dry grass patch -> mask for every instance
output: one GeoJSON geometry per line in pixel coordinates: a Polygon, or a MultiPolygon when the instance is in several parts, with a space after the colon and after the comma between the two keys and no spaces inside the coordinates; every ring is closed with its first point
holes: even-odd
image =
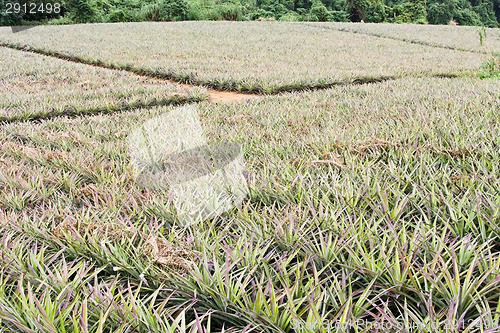
{"type": "Polygon", "coordinates": [[[348,148],[349,152],[358,153],[363,153],[368,150],[376,150],[381,148],[385,148],[394,146],[395,145],[385,140],[374,137],[372,137],[365,140],[358,142],[355,146],[348,148]]]}
{"type": "Polygon", "coordinates": [[[76,219],[70,217],[66,217],[55,227],[51,231],[54,236],[58,238],[64,238],[68,236],[82,240],[86,238],[99,238],[104,237],[104,239],[114,242],[125,237],[129,238],[138,233],[138,231],[135,227],[126,226],[116,223],[98,223],[80,222],[76,219]]]}
{"type": "Polygon", "coordinates": [[[154,236],[145,241],[142,249],[142,253],[145,259],[154,263],[185,272],[193,265],[194,252],[189,249],[190,247],[188,243],[181,240],[175,243],[175,244],[165,239],[154,236]]]}

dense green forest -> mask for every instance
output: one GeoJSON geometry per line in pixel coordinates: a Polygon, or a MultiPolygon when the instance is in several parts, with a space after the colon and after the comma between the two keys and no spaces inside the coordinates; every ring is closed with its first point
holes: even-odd
{"type": "Polygon", "coordinates": [[[203,20],[260,20],[305,21],[381,22],[396,23],[479,25],[498,28],[500,20],[500,0],[142,0],[70,0],[24,1],[0,0],[0,25],[35,24],[60,24],[94,22],[156,21],[203,20]],[[22,6],[31,2],[39,3],[60,3],[60,9],[57,13],[53,10],[38,11],[34,14],[25,13],[22,6]],[[18,3],[19,14],[7,9],[13,7],[7,3],[18,3]]]}

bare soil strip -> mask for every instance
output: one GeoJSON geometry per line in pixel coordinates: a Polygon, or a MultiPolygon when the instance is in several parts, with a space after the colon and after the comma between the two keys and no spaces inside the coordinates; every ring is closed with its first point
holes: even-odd
{"type": "Polygon", "coordinates": [[[251,94],[246,94],[226,91],[208,90],[209,97],[210,101],[215,102],[234,102],[246,99],[253,98],[261,97],[263,95],[251,94]]]}

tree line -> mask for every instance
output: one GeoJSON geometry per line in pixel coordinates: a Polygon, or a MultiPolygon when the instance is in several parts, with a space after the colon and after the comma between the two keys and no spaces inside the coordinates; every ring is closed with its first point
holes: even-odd
{"type": "Polygon", "coordinates": [[[34,0],[30,1],[8,0],[0,0],[0,25],[35,24],[61,24],[107,22],[162,21],[203,20],[259,20],[304,21],[361,22],[390,23],[447,24],[500,27],[500,0],[59,0],[34,0]],[[61,9],[59,13],[43,11],[27,12],[21,11],[17,13],[7,10],[7,3],[34,3],[59,3],[61,9]]]}

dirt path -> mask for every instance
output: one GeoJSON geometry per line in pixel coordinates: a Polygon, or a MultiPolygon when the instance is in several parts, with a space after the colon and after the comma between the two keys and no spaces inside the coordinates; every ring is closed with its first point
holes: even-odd
{"type": "Polygon", "coordinates": [[[208,90],[209,97],[210,101],[215,102],[234,102],[247,99],[260,97],[262,95],[250,94],[246,94],[234,92],[221,91],[213,90],[208,90]]]}

